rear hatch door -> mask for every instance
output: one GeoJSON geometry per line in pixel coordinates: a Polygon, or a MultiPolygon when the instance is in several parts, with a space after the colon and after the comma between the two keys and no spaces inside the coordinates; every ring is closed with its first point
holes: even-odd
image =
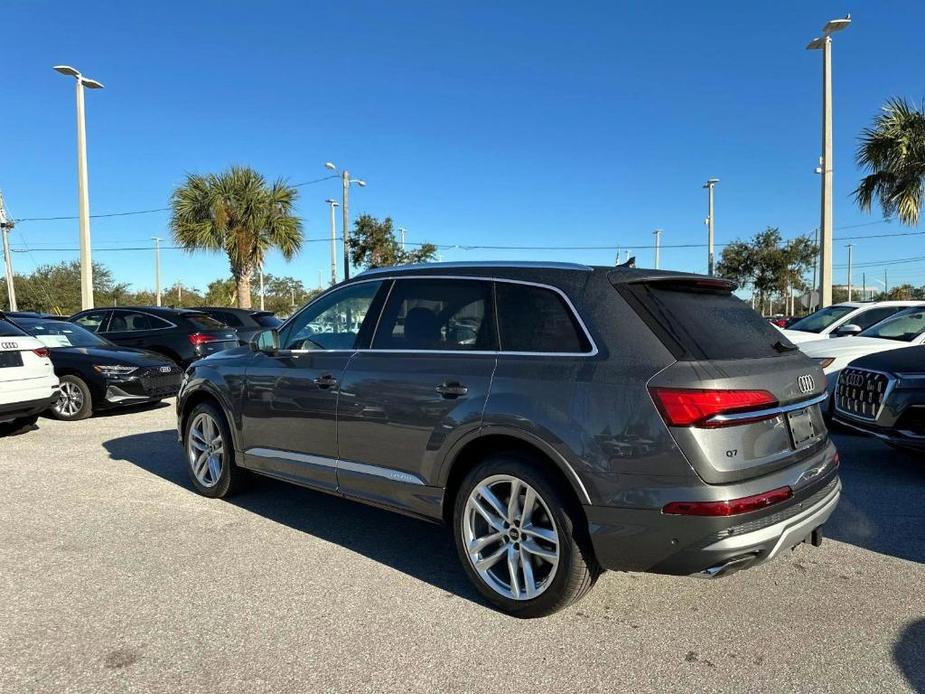
{"type": "Polygon", "coordinates": [[[804,461],[826,445],[828,436],[818,404],[825,397],[825,377],[820,367],[797,350],[784,335],[733,294],[734,283],[712,278],[671,273],[629,274],[615,271],[610,281],[678,360],[650,379],[648,390],[676,442],[703,480],[712,484],[726,484],[753,478],[804,461]]]}

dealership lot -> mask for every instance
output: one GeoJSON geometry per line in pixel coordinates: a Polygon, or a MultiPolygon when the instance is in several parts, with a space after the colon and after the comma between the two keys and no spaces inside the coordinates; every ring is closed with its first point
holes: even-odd
{"type": "Polygon", "coordinates": [[[844,496],[821,549],[804,546],[768,564],[716,582],[634,574],[606,573],[595,591],[573,608],[546,619],[523,621],[501,615],[480,602],[459,565],[449,534],[442,528],[266,479],[230,501],[212,501],[193,493],[176,439],[171,405],[73,423],[40,420],[38,430],[0,440],[0,691],[326,691],[602,691],[625,690],[874,691],[925,690],[925,463],[891,450],[873,440],[840,433],[834,437],[842,455],[844,496]]]}

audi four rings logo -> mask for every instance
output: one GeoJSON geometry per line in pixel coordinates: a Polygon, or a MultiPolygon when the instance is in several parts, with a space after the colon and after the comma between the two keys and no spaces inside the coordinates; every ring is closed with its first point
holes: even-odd
{"type": "Polygon", "coordinates": [[[814,380],[812,376],[807,374],[808,375],[801,375],[798,380],[798,385],[801,393],[808,393],[815,389],[815,384],[814,380]]]}
{"type": "Polygon", "coordinates": [[[161,366],[158,370],[162,373],[168,373],[172,371],[172,367],[168,366],[161,366]]]}
{"type": "Polygon", "coordinates": [[[0,343],[0,348],[5,349],[18,349],[19,347],[18,343],[12,342],[4,342],[0,343]]]}
{"type": "Polygon", "coordinates": [[[846,378],[847,385],[856,387],[860,387],[865,385],[865,378],[862,374],[858,373],[849,373],[846,378]]]}

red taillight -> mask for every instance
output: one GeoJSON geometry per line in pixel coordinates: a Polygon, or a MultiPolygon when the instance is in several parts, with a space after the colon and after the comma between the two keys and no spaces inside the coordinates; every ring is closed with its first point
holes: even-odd
{"type": "Polygon", "coordinates": [[[49,349],[45,347],[39,347],[31,350],[34,354],[41,358],[49,358],[50,354],[49,349]]]}
{"type": "Polygon", "coordinates": [[[766,390],[726,390],[680,389],[653,387],[649,389],[655,403],[666,422],[669,426],[686,427],[693,426],[710,428],[738,424],[763,418],[759,416],[754,420],[737,420],[729,422],[711,422],[707,420],[717,415],[740,413],[777,406],[777,399],[766,390]]]}
{"type": "Polygon", "coordinates": [[[666,514],[704,516],[712,516],[716,517],[737,515],[762,509],[777,503],[785,501],[792,497],[792,490],[788,485],[757,495],[724,501],[694,502],[673,502],[666,505],[661,511],[666,514]]]}
{"type": "Polygon", "coordinates": [[[199,346],[203,344],[219,340],[220,338],[216,336],[200,333],[194,333],[189,335],[188,334],[188,339],[191,344],[195,346],[199,346]]]}

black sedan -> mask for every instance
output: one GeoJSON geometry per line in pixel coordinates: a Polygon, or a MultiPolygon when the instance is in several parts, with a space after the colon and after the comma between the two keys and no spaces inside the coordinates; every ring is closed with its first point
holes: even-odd
{"type": "Polygon", "coordinates": [[[76,314],[68,319],[120,346],[147,350],[164,355],[184,367],[198,359],[239,345],[237,333],[223,323],[200,311],[159,307],[132,307],[91,309],[76,314]]]}
{"type": "Polygon", "coordinates": [[[176,395],[183,371],[179,365],[161,355],[134,349],[120,347],[70,322],[43,318],[15,318],[16,325],[48,346],[54,370],[60,379],[60,397],[48,413],[55,418],[70,421],[84,419],[96,411],[153,402],[176,395]]]}
{"type": "Polygon", "coordinates": [[[244,309],[228,307],[198,307],[194,310],[200,311],[225,324],[235,329],[241,345],[247,345],[255,334],[271,328],[278,328],[283,322],[275,316],[273,312],[250,309],[244,309]]]}

